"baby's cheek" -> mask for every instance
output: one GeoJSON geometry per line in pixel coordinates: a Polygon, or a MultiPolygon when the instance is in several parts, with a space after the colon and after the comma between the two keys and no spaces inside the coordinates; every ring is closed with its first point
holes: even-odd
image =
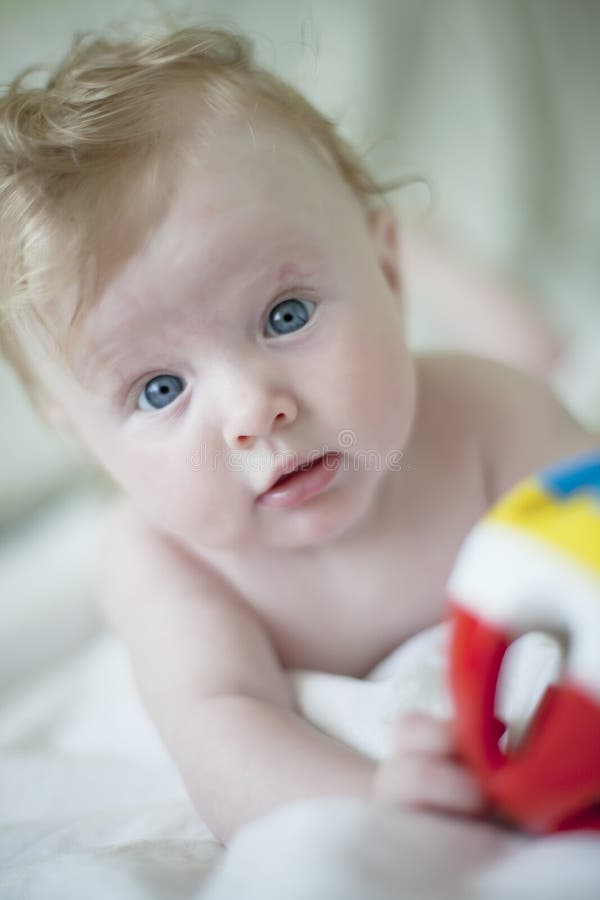
{"type": "Polygon", "coordinates": [[[416,405],[414,365],[408,353],[400,355],[396,352],[383,359],[380,376],[377,381],[370,384],[370,396],[365,398],[365,404],[372,412],[375,427],[380,431],[384,443],[387,448],[403,448],[412,424],[416,405]]]}
{"type": "Polygon", "coordinates": [[[157,509],[158,521],[181,538],[198,546],[221,548],[235,546],[248,524],[247,512],[241,501],[243,491],[231,477],[227,479],[220,477],[215,473],[206,477],[200,477],[198,472],[194,472],[179,484],[173,484],[163,506],[157,509]]]}

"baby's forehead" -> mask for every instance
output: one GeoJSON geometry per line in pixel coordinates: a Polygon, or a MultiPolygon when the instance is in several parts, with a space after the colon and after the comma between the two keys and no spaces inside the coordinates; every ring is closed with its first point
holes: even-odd
{"type": "Polygon", "coordinates": [[[220,243],[226,247],[230,240],[253,242],[261,237],[254,230],[260,223],[261,233],[274,228],[277,234],[282,227],[310,227],[319,231],[319,223],[342,221],[354,210],[362,210],[359,201],[334,167],[292,130],[271,119],[255,120],[237,118],[189,135],[176,146],[170,146],[145,175],[138,170],[114,189],[107,185],[107,196],[114,196],[114,207],[104,209],[90,221],[93,243],[90,249],[100,286],[139,252],[152,245],[158,235],[172,241],[171,265],[177,265],[187,248],[200,247],[210,235],[216,253],[220,243]]]}
{"type": "MultiPolygon", "coordinates": [[[[248,122],[240,122],[217,134],[208,142],[189,143],[165,172],[166,184],[163,188],[163,203],[148,222],[143,203],[133,227],[140,232],[136,248],[120,262],[123,269],[135,266],[142,259],[150,263],[155,248],[160,246],[163,264],[175,272],[194,258],[204,261],[207,266],[229,254],[259,254],[260,258],[275,244],[292,244],[300,236],[312,235],[315,241],[324,241],[335,233],[342,235],[353,217],[363,218],[363,210],[357,198],[332,168],[290,131],[272,126],[260,129],[248,122]]],[[[106,262],[111,265],[111,252],[119,253],[120,245],[107,244],[104,251],[106,262]]],[[[133,195],[123,201],[136,217],[137,198],[133,195]]]]}
{"type": "Polygon", "coordinates": [[[68,359],[72,359],[82,323],[102,332],[102,299],[118,285],[119,300],[106,315],[112,320],[128,311],[117,303],[135,307],[143,302],[144,295],[162,285],[167,285],[171,277],[195,279],[202,270],[209,275],[229,266],[235,276],[236,265],[250,261],[273,268],[273,253],[280,271],[293,269],[296,246],[325,252],[334,233],[341,242],[353,218],[364,214],[359,201],[331,164],[325,160],[294,131],[270,120],[260,122],[239,118],[214,127],[211,134],[193,134],[163,155],[148,174],[138,170],[116,185],[111,206],[107,195],[93,222],[88,241],[89,265],[81,282],[60,293],[60,303],[50,308],[52,331],[61,332],[68,359]]]}
{"type": "Polygon", "coordinates": [[[341,176],[337,168],[305,138],[291,128],[271,118],[256,119],[233,118],[212,131],[210,135],[187,141],[174,159],[175,183],[185,192],[189,190],[190,179],[201,183],[207,197],[212,194],[222,204],[228,201],[235,205],[237,197],[241,202],[244,198],[251,197],[272,203],[283,202],[293,195],[307,203],[319,197],[335,197],[358,204],[358,200],[341,176]]]}

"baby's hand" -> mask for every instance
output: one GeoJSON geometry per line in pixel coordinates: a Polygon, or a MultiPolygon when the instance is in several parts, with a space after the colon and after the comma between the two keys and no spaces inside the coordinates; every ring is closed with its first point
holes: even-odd
{"type": "Polygon", "coordinates": [[[486,804],[484,796],[474,777],[456,757],[456,746],[450,723],[435,718],[424,713],[414,712],[398,718],[395,728],[395,739],[392,755],[381,763],[375,773],[372,788],[375,799],[385,804],[425,808],[460,815],[475,815],[483,812],[486,804]]]}

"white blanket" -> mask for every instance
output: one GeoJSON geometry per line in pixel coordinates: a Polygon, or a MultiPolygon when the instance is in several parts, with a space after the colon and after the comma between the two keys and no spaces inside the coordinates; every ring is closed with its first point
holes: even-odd
{"type": "Polygon", "coordinates": [[[122,649],[111,635],[101,635],[53,672],[5,700],[0,715],[0,899],[7,900],[148,900],[156,898],[183,900],[196,894],[220,849],[192,809],[174,769],[137,700],[122,649]]]}
{"type": "MultiPolygon", "coordinates": [[[[7,900],[186,900],[299,900],[303,898],[381,900],[390,898],[473,898],[477,900],[533,897],[548,900],[592,900],[600,895],[600,841],[591,835],[570,835],[531,841],[490,826],[468,824],[434,816],[392,813],[345,798],[314,800],[284,808],[242,830],[209,885],[205,879],[223,852],[192,810],[175,771],[136,698],[124,652],[112,636],[103,633],[49,674],[5,698],[0,717],[0,899],[7,900]]],[[[443,656],[443,631],[434,630],[405,645],[390,662],[380,681],[365,684],[314,673],[295,676],[305,713],[333,731],[346,730],[349,741],[370,743],[373,756],[383,751],[393,710],[418,705],[442,711],[445,702],[440,693],[440,663],[443,656]]]]}
{"type": "Polygon", "coordinates": [[[241,831],[202,900],[401,900],[596,900],[600,894],[600,845],[597,837],[582,834],[557,836],[531,841],[488,825],[475,824],[422,813],[394,812],[345,797],[306,801],[282,808],[241,831]]]}

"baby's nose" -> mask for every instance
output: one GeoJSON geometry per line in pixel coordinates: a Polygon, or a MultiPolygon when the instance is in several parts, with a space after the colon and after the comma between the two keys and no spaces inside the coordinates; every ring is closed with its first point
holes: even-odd
{"type": "Polygon", "coordinates": [[[251,448],[257,439],[269,437],[272,433],[291,424],[297,417],[297,406],[293,397],[286,392],[256,386],[250,391],[246,390],[244,396],[237,401],[226,417],[226,423],[224,429],[224,438],[230,449],[238,450],[251,448]]]}

